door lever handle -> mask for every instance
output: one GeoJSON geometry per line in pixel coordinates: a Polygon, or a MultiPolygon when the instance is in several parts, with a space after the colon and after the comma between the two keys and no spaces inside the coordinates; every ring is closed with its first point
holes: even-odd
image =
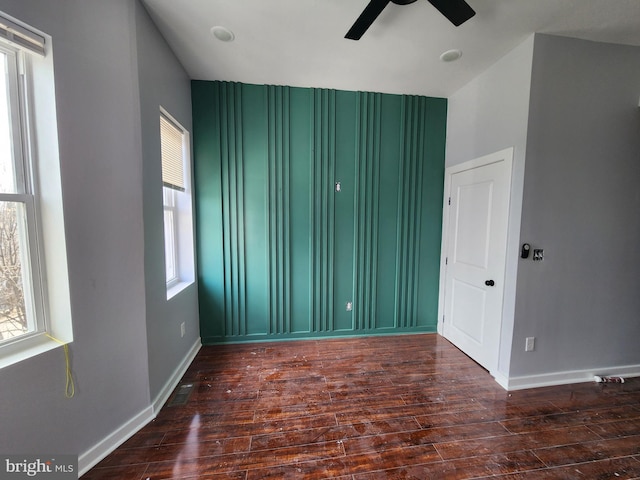
{"type": "Polygon", "coordinates": [[[494,286],[495,284],[494,280],[486,280],[485,283],[486,286],[494,286]]]}

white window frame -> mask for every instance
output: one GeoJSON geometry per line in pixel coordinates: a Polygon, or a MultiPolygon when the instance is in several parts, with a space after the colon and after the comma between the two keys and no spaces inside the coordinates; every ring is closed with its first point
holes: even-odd
{"type": "Polygon", "coordinates": [[[21,234],[22,273],[25,280],[25,304],[31,324],[29,333],[0,342],[0,369],[72,341],[73,337],[63,211],[57,130],[51,37],[0,11],[0,48],[7,56],[9,64],[8,85],[11,116],[10,120],[17,193],[0,193],[0,200],[16,202],[24,206],[25,225],[21,234]],[[47,282],[47,274],[56,281],[47,282]],[[47,172],[42,177],[38,172],[47,172]]]}
{"type": "Polygon", "coordinates": [[[195,282],[195,259],[193,239],[192,199],[191,180],[191,158],[190,135],[187,129],[162,107],[160,107],[160,116],[182,133],[182,160],[183,188],[175,188],[163,182],[163,215],[165,255],[165,275],[167,295],[167,300],[172,298],[187,287],[195,282]],[[166,231],[167,226],[164,220],[165,212],[170,212],[172,217],[171,232],[166,231]],[[167,265],[170,259],[175,269],[175,275],[167,279],[167,265]],[[173,240],[173,249],[167,249],[167,237],[173,240]]]}
{"type": "Polygon", "coordinates": [[[164,233],[165,245],[165,277],[167,289],[170,289],[180,282],[179,251],[178,223],[179,213],[177,207],[177,191],[169,187],[163,186],[164,233]],[[169,275],[169,264],[173,266],[173,274],[169,275]],[[167,213],[171,217],[168,223],[166,217],[167,213]],[[167,245],[167,240],[169,240],[170,245],[167,245]],[[167,224],[169,224],[169,228],[167,230],[167,224]]]}
{"type": "Polygon", "coordinates": [[[29,149],[27,118],[25,114],[26,104],[24,95],[25,87],[21,81],[24,77],[20,72],[25,64],[24,53],[16,48],[0,43],[0,52],[6,60],[6,66],[2,67],[2,72],[6,71],[6,90],[0,94],[7,94],[7,105],[11,115],[9,120],[14,176],[15,193],[0,193],[0,201],[20,205],[16,210],[18,235],[20,242],[19,248],[24,300],[27,319],[27,333],[7,339],[0,339],[0,346],[4,346],[30,336],[38,334],[46,330],[42,300],[41,272],[39,259],[41,250],[38,240],[38,217],[31,179],[32,175],[27,156],[29,149]]]}

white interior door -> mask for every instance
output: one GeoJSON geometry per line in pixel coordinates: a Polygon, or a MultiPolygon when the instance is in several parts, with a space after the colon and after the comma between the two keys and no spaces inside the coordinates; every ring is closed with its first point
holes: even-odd
{"type": "Polygon", "coordinates": [[[445,254],[443,335],[464,352],[491,372],[497,367],[502,319],[507,235],[513,149],[508,149],[447,169],[446,177],[448,184],[448,198],[446,202],[444,256],[445,254]]]}

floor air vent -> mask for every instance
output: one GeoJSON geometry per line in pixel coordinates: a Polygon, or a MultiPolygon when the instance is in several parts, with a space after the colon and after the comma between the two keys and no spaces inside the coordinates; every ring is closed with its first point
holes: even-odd
{"type": "Polygon", "coordinates": [[[186,384],[182,384],[178,386],[174,394],[168,403],[168,406],[180,406],[186,404],[191,393],[193,388],[193,383],[188,383],[186,384]]]}

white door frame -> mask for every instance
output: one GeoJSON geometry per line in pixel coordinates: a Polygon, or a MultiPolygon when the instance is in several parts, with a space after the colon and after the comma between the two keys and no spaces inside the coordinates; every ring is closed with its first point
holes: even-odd
{"type": "MultiPolygon", "coordinates": [[[[452,176],[457,173],[502,161],[508,166],[510,174],[509,189],[509,200],[511,197],[514,147],[510,147],[491,154],[490,154],[459,164],[446,168],[445,173],[445,178],[443,202],[443,215],[440,270],[439,287],[438,318],[437,328],[438,334],[443,335],[443,322],[445,307],[446,281],[446,266],[445,261],[448,255],[448,240],[450,217],[450,208],[448,208],[448,200],[451,194],[451,190],[452,176]]],[[[500,335],[502,332],[502,324],[504,321],[504,296],[501,315],[500,335]]],[[[497,372],[489,371],[495,378],[497,372]]],[[[511,226],[507,224],[507,234],[511,226]]],[[[507,222],[511,221],[508,215],[507,222]]],[[[507,253],[505,250],[505,258],[507,253]]]]}

